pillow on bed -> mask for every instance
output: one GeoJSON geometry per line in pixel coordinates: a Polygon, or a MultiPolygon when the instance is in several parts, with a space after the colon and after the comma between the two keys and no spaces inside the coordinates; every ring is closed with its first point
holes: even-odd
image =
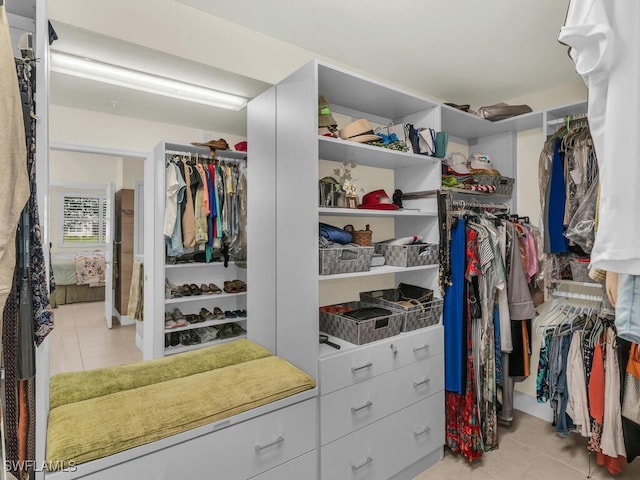
{"type": "Polygon", "coordinates": [[[123,391],[52,409],[49,415],[47,435],[46,460],[51,464],[68,466],[71,461],[78,464],[101,458],[220,420],[315,387],[314,379],[277,355],[264,358],[246,362],[142,387],[136,390],[123,391]]]}
{"type": "Polygon", "coordinates": [[[52,377],[50,383],[50,410],[63,405],[162,382],[257,359],[273,355],[269,350],[247,339],[241,339],[231,342],[182,353],[162,358],[113,367],[109,367],[79,372],[60,373],[52,377]]]}

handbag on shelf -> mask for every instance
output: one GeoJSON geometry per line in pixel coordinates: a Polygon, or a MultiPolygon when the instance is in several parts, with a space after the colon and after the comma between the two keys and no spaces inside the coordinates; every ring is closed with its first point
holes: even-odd
{"type": "Polygon", "coordinates": [[[640,426],[640,349],[638,345],[634,343],[631,347],[625,375],[625,387],[621,412],[623,416],[636,424],[640,426]]]}

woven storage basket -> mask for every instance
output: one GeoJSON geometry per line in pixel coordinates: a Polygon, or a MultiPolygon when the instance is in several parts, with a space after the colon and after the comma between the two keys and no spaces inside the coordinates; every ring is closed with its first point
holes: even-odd
{"type": "Polygon", "coordinates": [[[360,292],[360,299],[364,302],[399,309],[404,312],[402,331],[405,332],[438,324],[440,323],[443,306],[443,299],[437,298],[423,302],[416,302],[412,305],[401,303],[402,299],[398,289],[387,289],[375,291],[365,292],[360,292]]]}
{"type": "Polygon", "coordinates": [[[341,314],[331,312],[332,308],[337,307],[341,309],[353,310],[358,308],[370,306],[377,306],[366,303],[357,301],[353,301],[320,308],[319,317],[319,327],[320,331],[342,339],[353,344],[360,345],[397,335],[401,333],[404,317],[404,313],[398,309],[385,306],[390,312],[389,316],[385,316],[364,320],[356,320],[345,316],[341,314]]]}
{"type": "Polygon", "coordinates": [[[512,195],[515,179],[513,178],[500,176],[497,181],[494,185],[496,186],[496,193],[507,195],[512,195]]]}
{"type": "Polygon", "coordinates": [[[497,186],[501,177],[498,175],[478,175],[474,174],[473,178],[478,184],[487,185],[495,185],[497,186]]]}
{"type": "Polygon", "coordinates": [[[352,234],[352,242],[358,245],[368,247],[372,246],[372,231],[369,224],[367,224],[364,230],[357,230],[351,225],[346,225],[343,229],[348,232],[352,234]]]}
{"type": "Polygon", "coordinates": [[[432,264],[437,264],[439,261],[439,244],[395,245],[381,244],[375,244],[375,253],[384,254],[386,265],[404,267],[408,267],[432,264]]]}
{"type": "Polygon", "coordinates": [[[371,265],[371,260],[374,249],[373,247],[350,247],[346,246],[343,248],[319,248],[319,275],[327,275],[349,273],[368,271],[371,265]]]}

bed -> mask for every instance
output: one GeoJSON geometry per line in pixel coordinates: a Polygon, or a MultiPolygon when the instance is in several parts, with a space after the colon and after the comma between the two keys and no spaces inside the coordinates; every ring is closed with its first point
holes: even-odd
{"type": "Polygon", "coordinates": [[[50,296],[50,304],[54,308],[60,305],[82,302],[104,301],[105,296],[104,285],[104,271],[105,267],[104,252],[100,251],[92,251],[90,252],[62,253],[52,254],[52,266],[56,287],[50,296]]]}
{"type": "Polygon", "coordinates": [[[249,478],[315,450],[316,434],[315,381],[305,373],[250,340],[242,339],[225,344],[138,363],[89,371],[58,374],[51,379],[46,454],[48,468],[47,479],[178,478],[202,478],[206,472],[210,475],[214,466],[219,478],[249,478]]]}

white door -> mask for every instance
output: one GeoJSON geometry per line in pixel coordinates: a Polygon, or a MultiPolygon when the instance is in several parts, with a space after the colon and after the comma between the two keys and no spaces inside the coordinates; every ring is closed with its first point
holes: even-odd
{"type": "Polygon", "coordinates": [[[112,321],[114,306],[114,294],[113,271],[115,219],[115,186],[111,182],[106,189],[106,204],[104,221],[105,227],[105,262],[106,266],[105,273],[105,300],[104,304],[105,310],[105,317],[108,328],[112,328],[112,321]]]}

